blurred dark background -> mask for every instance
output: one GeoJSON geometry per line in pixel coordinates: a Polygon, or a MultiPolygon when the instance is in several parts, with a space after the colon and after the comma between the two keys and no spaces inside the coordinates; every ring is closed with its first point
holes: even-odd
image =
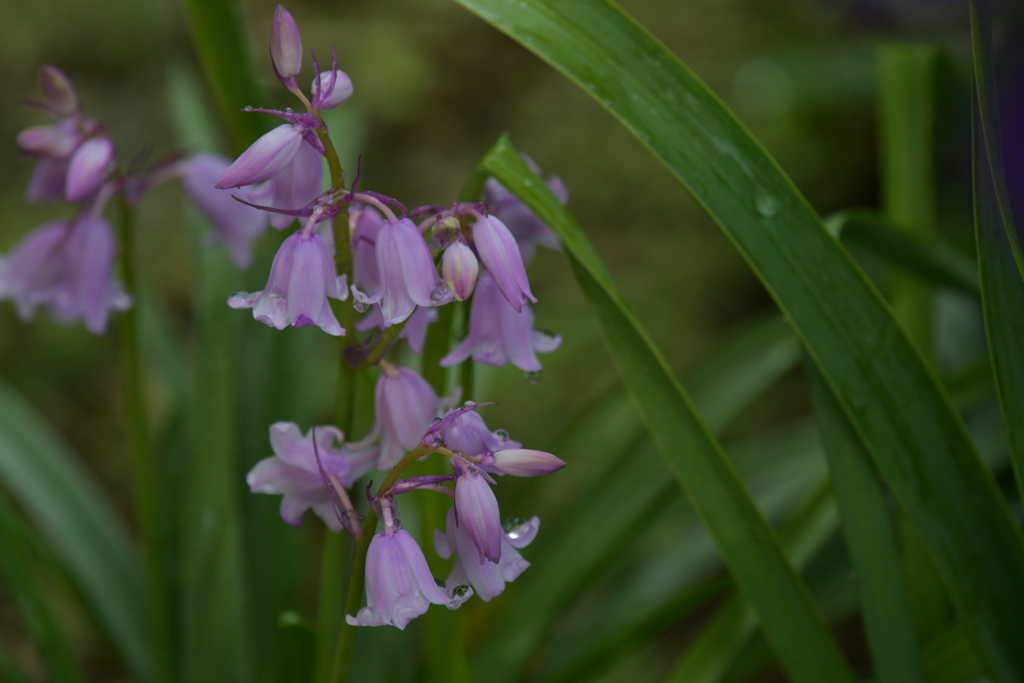
{"type": "MultiPolygon", "coordinates": [[[[288,3],[307,47],[326,57],[332,42],[356,94],[329,123],[348,170],[362,153],[362,187],[397,197],[408,206],[451,202],[478,157],[504,132],[548,173],[558,173],[570,189],[569,207],[592,238],[631,305],[680,374],[691,368],[735,327],[774,310],[771,300],[721,233],[650,154],[586,94],[511,40],[449,0],[295,1],[288,3]]],[[[624,0],[621,4],[699,75],[756,135],[822,215],[847,207],[875,207],[879,204],[875,83],[877,46],[884,41],[931,41],[943,46],[937,155],[940,234],[955,245],[971,251],[968,82],[969,31],[966,4],[952,1],[795,0],[767,3],[750,0],[624,0]]],[[[35,3],[6,2],[0,29],[0,168],[0,252],[6,252],[30,227],[69,213],[65,206],[27,205],[23,198],[32,163],[20,157],[13,140],[20,129],[43,122],[43,116],[21,102],[37,95],[36,70],[43,63],[58,65],[72,77],[86,111],[105,124],[125,161],[141,153],[157,157],[177,150],[167,83],[170,68],[198,71],[180,7],[172,0],[47,0],[35,3]]],[[[0,375],[19,388],[81,455],[128,517],[130,507],[121,415],[117,335],[95,338],[81,327],[63,328],[41,316],[26,326],[5,303],[0,306],[0,375]]],[[[530,270],[538,325],[564,335],[563,348],[544,358],[544,381],[530,385],[514,367],[481,371],[477,400],[498,400],[485,419],[532,447],[547,449],[562,429],[618,382],[562,254],[541,250],[530,270]]],[[[145,300],[165,311],[174,332],[186,338],[193,324],[191,297],[195,264],[180,190],[170,183],[151,194],[139,209],[139,253],[145,300]]],[[[1024,52],[1010,39],[1021,27],[1016,6],[1000,6],[996,24],[1009,178],[1019,197],[1024,186],[1024,52]]],[[[733,437],[808,411],[801,377],[795,373],[731,427],[733,437]]],[[[243,2],[252,55],[268,98],[255,106],[288,105],[270,69],[267,40],[274,1],[243,2]]],[[[272,418],[328,421],[334,371],[268,389],[300,397],[272,418]]],[[[173,421],[173,401],[167,381],[154,372],[149,387],[153,424],[158,436],[173,421]]],[[[295,336],[333,367],[333,344],[315,328],[274,333],[295,336]]],[[[10,607],[0,607],[0,637],[17,641],[17,616],[10,607]]],[[[253,335],[271,333],[239,310],[253,335]]],[[[247,463],[271,454],[268,446],[244,456],[247,463]]],[[[88,651],[89,629],[82,625],[80,637],[88,651]]],[[[265,432],[246,438],[265,445],[265,432]]]]}

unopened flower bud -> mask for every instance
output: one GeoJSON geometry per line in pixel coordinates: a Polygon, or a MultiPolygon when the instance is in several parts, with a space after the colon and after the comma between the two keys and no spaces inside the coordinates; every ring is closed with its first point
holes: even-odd
{"type": "Polygon", "coordinates": [[[273,15],[270,43],[271,56],[275,70],[279,78],[288,88],[289,82],[294,85],[294,77],[301,71],[302,57],[302,44],[300,35],[294,20],[291,15],[282,5],[278,5],[273,15]]]}
{"type": "Polygon", "coordinates": [[[464,301],[470,297],[476,284],[479,271],[478,261],[470,248],[461,242],[456,242],[446,249],[443,256],[442,271],[444,282],[454,295],[457,301],[464,301]]]}
{"type": "MultiPolygon", "coordinates": [[[[314,106],[319,109],[332,109],[347,101],[353,92],[353,86],[350,78],[345,72],[335,69],[333,88],[331,84],[331,71],[321,73],[319,77],[320,84],[319,89],[319,95],[314,106]]],[[[317,93],[316,82],[314,78],[312,89],[313,94],[317,93]]]]}
{"type": "Polygon", "coordinates": [[[50,112],[57,116],[69,116],[77,109],[78,103],[76,93],[68,77],[58,68],[48,65],[42,67],[39,72],[39,80],[45,103],[50,112]]]}
{"type": "Polygon", "coordinates": [[[47,125],[31,127],[23,130],[17,135],[17,144],[26,153],[39,156],[58,157],[64,157],[72,152],[76,143],[75,136],[57,126],[47,125]]]}
{"type": "Polygon", "coordinates": [[[525,449],[507,449],[494,452],[492,466],[501,473],[519,477],[534,477],[547,475],[564,467],[566,463],[554,455],[541,451],[525,449]]]}
{"type": "Polygon", "coordinates": [[[114,150],[112,142],[106,137],[96,137],[88,140],[80,146],[71,158],[65,183],[65,195],[68,202],[77,202],[91,195],[107,177],[110,166],[114,158],[114,150]]]}
{"type": "Polygon", "coordinates": [[[457,241],[461,234],[461,227],[458,219],[452,215],[439,221],[432,226],[431,231],[431,236],[440,246],[445,247],[457,241]]]}

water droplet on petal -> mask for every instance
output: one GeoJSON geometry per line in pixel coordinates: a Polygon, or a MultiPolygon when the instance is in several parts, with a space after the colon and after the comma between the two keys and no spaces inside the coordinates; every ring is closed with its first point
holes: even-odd
{"type": "Polygon", "coordinates": [[[294,113],[294,109],[290,107],[286,107],[284,110],[285,113],[290,113],[288,114],[294,113]]]}
{"type": "Polygon", "coordinates": [[[440,423],[442,420],[443,419],[439,417],[435,417],[437,418],[434,418],[433,422],[435,425],[440,423]]]}
{"type": "Polygon", "coordinates": [[[462,584],[456,587],[453,591],[453,595],[458,597],[462,597],[466,595],[471,588],[467,585],[462,584]]]}
{"type": "Polygon", "coordinates": [[[353,307],[358,313],[363,313],[369,310],[369,305],[354,298],[353,301],[353,307]]]}
{"type": "Polygon", "coordinates": [[[476,402],[472,401],[473,400],[469,400],[465,402],[464,402],[463,406],[467,408],[471,408],[477,405],[476,402]]]}
{"type": "Polygon", "coordinates": [[[528,382],[532,384],[538,384],[542,379],[542,370],[536,370],[538,371],[526,372],[525,376],[528,382]]]}
{"type": "Polygon", "coordinates": [[[247,105],[243,107],[243,111],[251,111],[255,108],[254,107],[250,105],[247,105]]]}
{"type": "Polygon", "coordinates": [[[446,285],[442,283],[431,292],[430,296],[430,300],[432,304],[438,305],[449,302],[453,299],[453,294],[450,289],[446,285]]]}
{"type": "Polygon", "coordinates": [[[509,441],[509,435],[507,431],[502,429],[494,431],[494,436],[502,443],[509,441]]]}
{"type": "MultiPolygon", "coordinates": [[[[527,524],[527,520],[522,517],[514,516],[507,519],[503,522],[503,529],[510,535],[517,531],[521,534],[523,530],[519,528],[527,524]]],[[[513,536],[514,539],[517,536],[513,536]]]]}

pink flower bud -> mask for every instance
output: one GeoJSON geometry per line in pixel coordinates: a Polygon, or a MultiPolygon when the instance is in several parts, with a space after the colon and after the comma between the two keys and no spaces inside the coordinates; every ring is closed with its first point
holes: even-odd
{"type": "Polygon", "coordinates": [[[45,103],[50,112],[57,116],[70,116],[77,108],[78,104],[76,92],[67,76],[58,68],[48,65],[42,67],[39,72],[39,80],[45,103]]]}
{"type": "MultiPolygon", "coordinates": [[[[353,86],[350,78],[344,71],[335,70],[334,84],[329,93],[326,89],[331,88],[331,71],[320,73],[320,95],[316,104],[318,109],[332,109],[347,101],[353,92],[353,86]]],[[[316,79],[314,79],[311,89],[316,94],[316,79]]]]}
{"type": "Polygon", "coordinates": [[[112,142],[106,137],[96,137],[88,140],[80,146],[71,158],[65,183],[65,195],[68,202],[77,202],[87,197],[97,190],[100,185],[106,178],[114,158],[114,150],[112,142]]]}
{"type": "Polygon", "coordinates": [[[273,15],[270,48],[273,64],[279,78],[284,82],[289,79],[293,79],[301,71],[302,57],[302,44],[300,35],[294,20],[291,15],[282,5],[278,5],[273,15]]]}
{"type": "Polygon", "coordinates": [[[17,137],[17,144],[26,153],[39,156],[58,157],[64,157],[72,152],[77,141],[75,136],[57,126],[47,125],[45,126],[35,126],[22,130],[17,137]]]}
{"type": "Polygon", "coordinates": [[[443,256],[442,273],[445,284],[453,293],[457,301],[464,301],[470,297],[476,284],[479,271],[478,261],[470,248],[461,242],[456,242],[446,249],[443,256]]]}
{"type": "Polygon", "coordinates": [[[554,455],[541,451],[525,449],[507,449],[494,452],[492,467],[501,473],[519,477],[534,477],[547,475],[564,467],[566,463],[554,455]]]}

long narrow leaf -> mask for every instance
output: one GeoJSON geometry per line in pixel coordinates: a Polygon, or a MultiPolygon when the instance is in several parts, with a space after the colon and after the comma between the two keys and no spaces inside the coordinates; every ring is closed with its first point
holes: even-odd
{"type": "Polygon", "coordinates": [[[29,636],[39,652],[53,683],[77,683],[83,679],[73,658],[69,645],[44,600],[31,568],[32,554],[27,537],[28,533],[5,499],[0,497],[0,570],[6,579],[6,587],[25,623],[29,636]]]}
{"type": "Polygon", "coordinates": [[[862,605],[861,612],[874,665],[876,679],[881,683],[924,683],[924,677],[909,602],[903,580],[892,522],[887,509],[884,490],[867,452],[815,367],[808,362],[807,369],[812,397],[842,518],[842,528],[855,573],[862,605]]]}
{"type": "MultiPolygon", "coordinates": [[[[990,45],[975,47],[975,70],[978,86],[975,90],[979,97],[972,119],[974,131],[973,156],[974,212],[985,325],[996,386],[1019,488],[1024,492],[1024,355],[1020,351],[1020,343],[1024,336],[1024,283],[1014,259],[1015,230],[1008,206],[1001,210],[997,187],[1006,183],[1002,176],[1002,167],[990,158],[986,137],[993,136],[998,147],[998,128],[991,123],[985,128],[986,109],[980,102],[983,82],[988,82],[986,88],[994,88],[994,80],[987,71],[992,67],[990,59],[979,59],[979,52],[984,54],[991,49],[990,45]]],[[[975,38],[984,27],[976,27],[975,38]]]]}
{"type": "Polygon", "coordinates": [[[595,315],[613,361],[657,445],[716,542],[735,579],[757,611],[769,641],[793,681],[851,681],[851,674],[806,588],[786,558],[774,531],[770,527],[656,346],[626,304],[580,228],[504,138],[484,158],[483,167],[519,197],[554,229],[564,244],[577,279],[595,315]]]}
{"type": "Polygon", "coordinates": [[[125,529],[91,476],[14,389],[0,381],[0,479],[27,512],[92,608],[127,662],[141,679],[147,680],[154,664],[148,636],[149,626],[140,560],[130,543],[125,529]]]}
{"type": "MultiPolygon", "coordinates": [[[[927,548],[988,670],[999,681],[1024,680],[1024,609],[1024,539],[944,392],[876,291],[771,158],[704,85],[654,38],[608,0],[459,0],[556,67],[598,99],[658,157],[689,190],[732,241],[787,316],[813,360],[817,364],[927,548]]],[[[564,245],[594,277],[603,278],[605,269],[594,265],[592,246],[582,246],[575,235],[563,234],[564,245]]],[[[536,213],[550,224],[559,213],[557,204],[543,200],[532,205],[536,213]]],[[[518,184],[516,194],[536,193],[537,188],[518,184]]]]}

